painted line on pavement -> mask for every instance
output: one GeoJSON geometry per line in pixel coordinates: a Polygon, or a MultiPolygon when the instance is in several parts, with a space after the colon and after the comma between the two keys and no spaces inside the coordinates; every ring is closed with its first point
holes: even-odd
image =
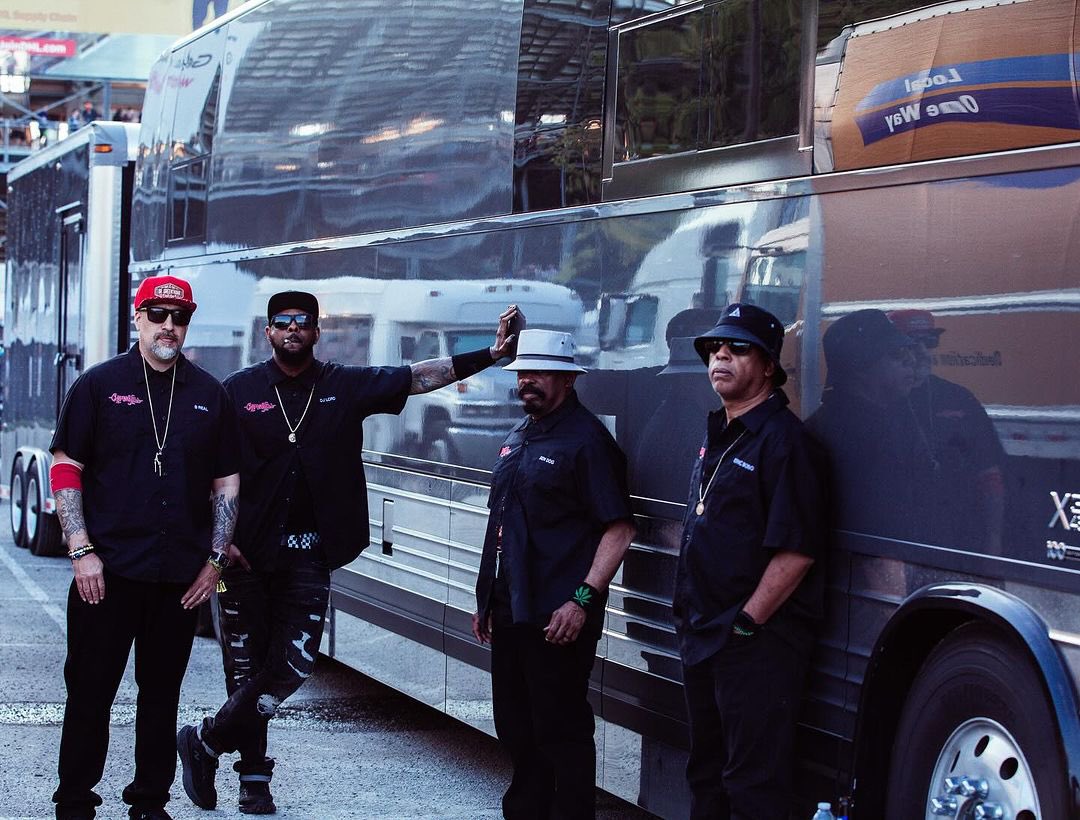
{"type": "Polygon", "coordinates": [[[56,624],[66,637],[66,616],[64,610],[51,601],[49,596],[25,571],[15,560],[6,546],[0,546],[0,561],[11,573],[19,583],[30,598],[41,604],[43,610],[56,624]]]}

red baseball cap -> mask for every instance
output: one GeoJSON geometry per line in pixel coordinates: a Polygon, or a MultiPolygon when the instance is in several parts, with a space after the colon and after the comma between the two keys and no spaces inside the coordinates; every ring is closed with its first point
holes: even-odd
{"type": "Polygon", "coordinates": [[[938,337],[944,332],[944,328],[935,327],[934,316],[930,311],[918,309],[903,309],[891,311],[887,313],[888,318],[899,331],[911,337],[928,336],[938,337]]]}
{"type": "Polygon", "coordinates": [[[177,277],[165,275],[149,277],[143,280],[138,287],[134,300],[134,306],[136,310],[145,307],[163,303],[172,303],[188,309],[194,312],[198,306],[193,300],[192,286],[186,281],[177,277]]]}

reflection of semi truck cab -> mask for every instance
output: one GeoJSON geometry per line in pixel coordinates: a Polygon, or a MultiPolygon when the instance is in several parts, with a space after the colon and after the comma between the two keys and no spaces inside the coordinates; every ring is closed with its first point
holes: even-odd
{"type": "MultiPolygon", "coordinates": [[[[254,299],[248,361],[261,361],[269,352],[262,329],[265,325],[265,304],[272,293],[301,286],[312,288],[320,303],[320,342],[315,352],[320,360],[371,366],[405,365],[487,347],[493,343],[500,313],[510,304],[520,305],[531,328],[575,331],[583,315],[579,296],[568,288],[552,283],[505,280],[456,281],[422,280],[377,280],[354,277],[341,277],[308,283],[280,280],[261,280],[254,299]]],[[[411,397],[399,417],[373,416],[365,422],[365,449],[380,452],[405,452],[421,458],[489,468],[499,443],[521,414],[514,374],[495,366],[452,386],[411,397]]]]}

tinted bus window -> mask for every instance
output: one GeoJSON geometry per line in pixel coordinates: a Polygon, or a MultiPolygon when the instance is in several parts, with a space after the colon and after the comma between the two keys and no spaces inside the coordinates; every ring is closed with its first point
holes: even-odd
{"type": "Polygon", "coordinates": [[[622,32],[620,38],[616,104],[617,162],[739,144],[795,134],[797,130],[799,82],[800,6],[789,0],[729,0],[622,32]]]}

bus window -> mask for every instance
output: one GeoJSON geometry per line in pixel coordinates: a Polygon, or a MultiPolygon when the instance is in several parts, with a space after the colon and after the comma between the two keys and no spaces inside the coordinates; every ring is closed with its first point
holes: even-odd
{"type": "Polygon", "coordinates": [[[751,260],[748,271],[747,281],[742,299],[772,312],[786,327],[791,325],[797,320],[804,271],[806,266],[805,251],[799,251],[756,257],[751,260]]]}
{"type": "Polygon", "coordinates": [[[318,346],[318,355],[325,360],[354,365],[368,365],[370,356],[371,326],[372,322],[369,317],[341,316],[327,316],[320,319],[320,336],[318,346]]]}

